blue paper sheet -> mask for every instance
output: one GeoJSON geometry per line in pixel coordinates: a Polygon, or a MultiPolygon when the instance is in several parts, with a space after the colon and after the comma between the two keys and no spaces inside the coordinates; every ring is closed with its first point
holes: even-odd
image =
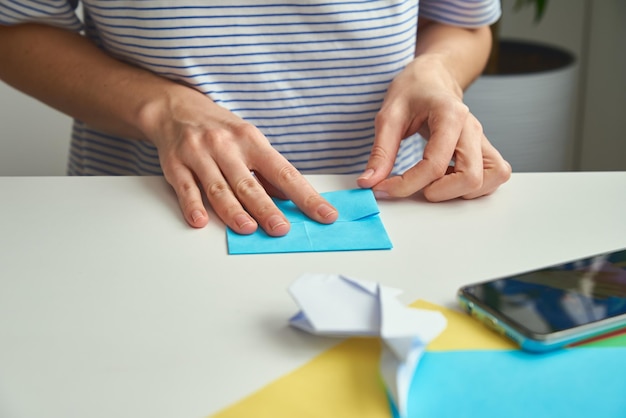
{"type": "Polygon", "coordinates": [[[306,216],[290,201],[274,199],[277,206],[285,215],[291,224],[291,231],[284,237],[272,237],[268,235],[260,228],[254,233],[249,235],[240,235],[228,228],[227,233],[228,248],[229,254],[246,254],[331,251],[366,250],[379,250],[392,248],[391,242],[380,218],[378,206],[371,189],[353,189],[322,193],[322,196],[339,211],[339,217],[334,223],[329,225],[317,223],[306,216]]]}
{"type": "Polygon", "coordinates": [[[414,376],[409,395],[408,414],[409,418],[448,418],[471,417],[490,418],[565,417],[569,418],[608,417],[626,417],[626,347],[580,347],[540,355],[508,350],[446,351],[425,353],[414,376]]]}

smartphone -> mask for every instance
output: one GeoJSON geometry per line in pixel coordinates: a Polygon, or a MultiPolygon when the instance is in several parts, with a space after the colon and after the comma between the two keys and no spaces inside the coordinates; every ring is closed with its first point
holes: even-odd
{"type": "Polygon", "coordinates": [[[458,290],[458,299],[462,309],[492,329],[517,343],[524,351],[543,352],[577,344],[626,331],[626,248],[518,274],[465,286],[458,290]]]}

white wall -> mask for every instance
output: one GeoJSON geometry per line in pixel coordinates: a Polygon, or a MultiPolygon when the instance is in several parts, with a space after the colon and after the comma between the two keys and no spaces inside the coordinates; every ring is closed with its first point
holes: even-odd
{"type": "Polygon", "coordinates": [[[625,0],[588,0],[591,2],[590,21],[589,51],[587,73],[587,82],[584,88],[583,129],[582,133],[583,141],[580,148],[579,167],[584,170],[626,170],[626,4],[625,0]]]}
{"type": "Polygon", "coordinates": [[[0,176],[16,175],[65,175],[66,159],[68,153],[71,124],[70,118],[27,96],[0,82],[0,176]]]}
{"type": "MultiPolygon", "coordinates": [[[[626,18],[626,0],[550,0],[544,19],[536,26],[533,21],[533,13],[531,9],[513,12],[512,7],[515,0],[503,0],[503,11],[502,32],[504,36],[552,43],[570,50],[580,59],[581,71],[580,104],[574,154],[574,168],[586,170],[626,170],[626,71],[626,27],[623,23],[626,18]]],[[[42,104],[19,93],[0,82],[0,175],[64,175],[70,132],[70,119],[42,104]]]]}

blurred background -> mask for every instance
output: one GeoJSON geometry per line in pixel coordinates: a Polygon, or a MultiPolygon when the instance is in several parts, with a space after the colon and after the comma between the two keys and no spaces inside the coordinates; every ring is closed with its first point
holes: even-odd
{"type": "MultiPolygon", "coordinates": [[[[490,119],[504,119],[489,110],[488,105],[480,117],[488,136],[511,162],[515,171],[567,171],[626,170],[626,24],[626,0],[549,0],[542,18],[537,23],[533,6],[515,9],[516,0],[502,0],[503,16],[500,22],[500,34],[503,39],[527,40],[555,47],[572,55],[574,59],[572,70],[566,70],[568,90],[564,93],[553,93],[548,87],[566,83],[560,81],[560,73],[552,71],[552,78],[542,82],[553,107],[559,101],[568,105],[558,114],[569,119],[550,129],[532,121],[526,112],[514,110],[515,126],[507,122],[508,130],[503,133],[501,128],[491,125],[490,119]],[[519,156],[506,142],[522,146],[528,152],[519,156]],[[547,151],[540,147],[554,138],[554,142],[547,151]],[[521,140],[512,136],[520,132],[524,135],[521,140]],[[548,139],[540,138],[542,132],[548,135],[548,139]],[[539,133],[533,133],[534,126],[539,133]]],[[[71,119],[0,82],[0,176],[64,175],[70,135],[71,119]]],[[[485,101],[489,93],[500,93],[506,103],[521,95],[517,93],[505,93],[505,87],[514,76],[505,76],[494,88],[479,79],[474,90],[468,90],[468,100],[485,101]]],[[[538,112],[544,115],[542,123],[554,118],[546,111],[538,112]]]]}

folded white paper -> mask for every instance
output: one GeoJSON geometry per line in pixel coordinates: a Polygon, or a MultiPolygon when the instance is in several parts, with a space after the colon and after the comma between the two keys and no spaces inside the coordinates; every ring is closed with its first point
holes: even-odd
{"type": "Polygon", "coordinates": [[[400,290],[383,286],[374,282],[358,280],[341,275],[327,274],[305,274],[297,279],[289,288],[289,292],[301,310],[289,320],[291,325],[310,333],[319,335],[343,337],[359,336],[380,337],[384,343],[380,363],[380,372],[400,417],[406,417],[407,398],[413,375],[427,344],[444,330],[446,323],[445,317],[439,312],[407,307],[397,300],[400,290]]]}

